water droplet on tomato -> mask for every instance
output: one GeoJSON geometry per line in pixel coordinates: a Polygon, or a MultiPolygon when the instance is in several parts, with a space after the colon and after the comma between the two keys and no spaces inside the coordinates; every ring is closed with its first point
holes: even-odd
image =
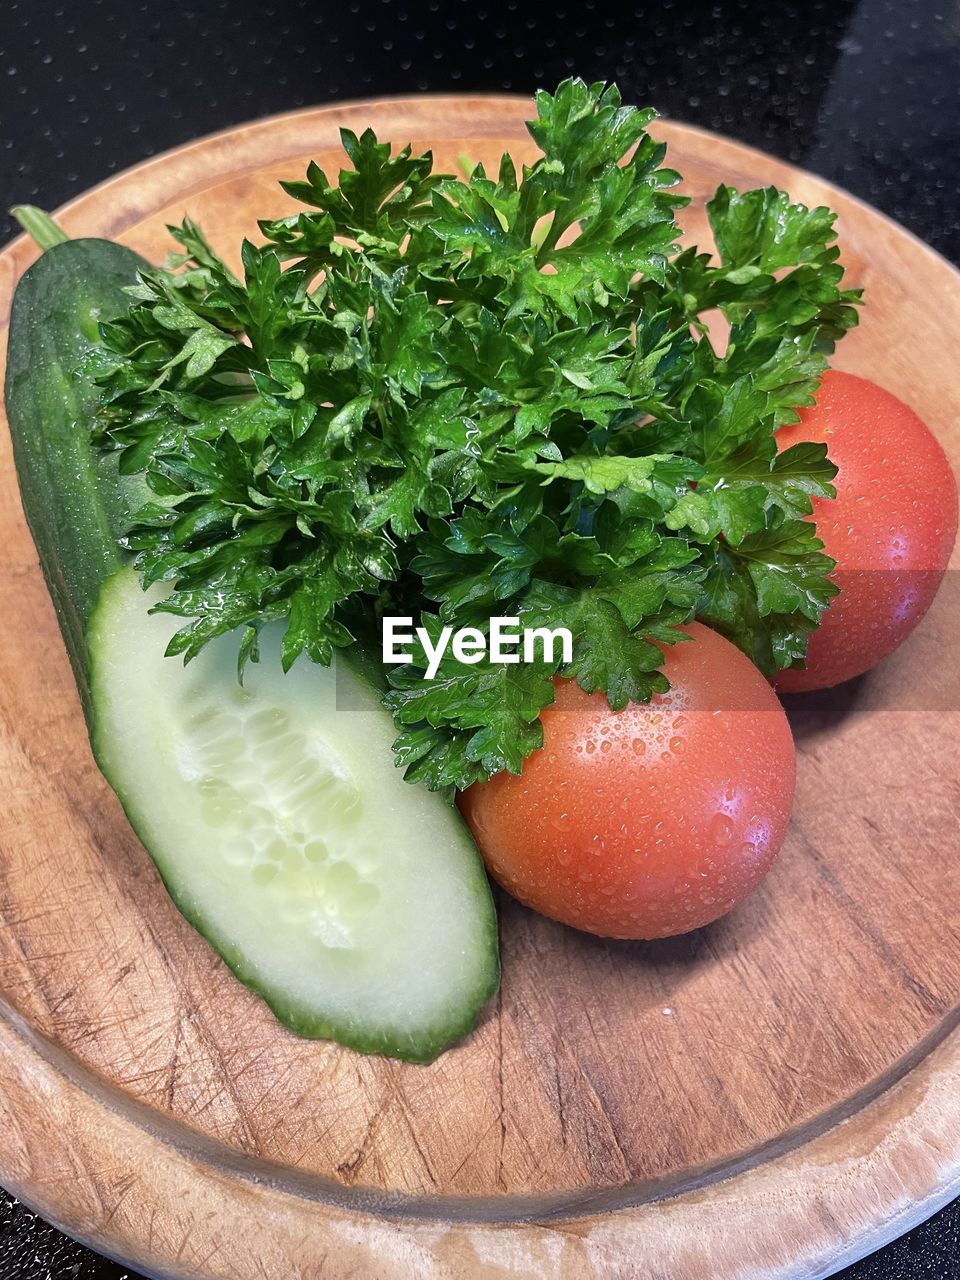
{"type": "Polygon", "coordinates": [[[732,841],[734,834],[734,825],[730,818],[724,813],[717,813],[711,822],[710,835],[715,843],[722,846],[727,845],[732,841]]]}

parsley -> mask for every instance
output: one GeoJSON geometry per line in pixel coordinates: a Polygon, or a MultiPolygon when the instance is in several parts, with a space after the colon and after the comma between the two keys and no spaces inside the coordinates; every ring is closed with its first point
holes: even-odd
{"type": "Polygon", "coordinates": [[[398,724],[397,758],[411,779],[446,790],[521,764],[542,742],[540,719],[558,673],[605,694],[614,709],[664,690],[662,646],[684,638],[677,626],[697,616],[732,638],[767,673],[803,661],[807,639],[836,590],[810,515],[812,497],[831,497],[835,470],[820,445],[799,445],[778,456],[773,433],[810,403],[836,339],[856,322],[857,292],[843,289],[831,212],[797,205],[775,188],[741,193],[722,186],[707,207],[718,257],[680,246],[678,174],[664,166],[665,149],[645,131],[655,113],[623,105],[616,88],[569,79],[553,94],[539,92],[530,131],[543,154],[519,173],[507,156],[493,177],[477,164],[463,179],[434,173],[431,157],[342,131],[350,167],[333,184],[315,164],[285,188],[306,210],[260,225],[264,243],[242,245],[242,279],[233,275],[193,222],[171,229],[180,249],[164,269],[143,273],[126,316],[103,326],[92,368],[103,392],[94,436],[127,474],[142,473],[152,497],[134,517],[125,541],[145,582],[170,585],[160,608],[185,620],[169,649],[189,659],[216,635],[241,628],[239,666],[257,658],[257,634],[272,619],[285,624],[284,666],[302,656],[328,664],[379,610],[412,614],[433,635],[444,625],[487,627],[491,614],[519,617],[523,626],[568,626],[574,637],[573,662],[462,666],[447,654],[434,680],[424,681],[425,655],[391,674],[387,702],[398,724]],[[701,318],[716,309],[730,322],[729,342],[721,352],[701,318]]]}

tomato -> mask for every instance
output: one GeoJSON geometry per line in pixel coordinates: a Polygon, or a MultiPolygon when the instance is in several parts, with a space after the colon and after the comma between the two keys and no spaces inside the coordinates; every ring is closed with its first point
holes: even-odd
{"type": "Polygon", "coordinates": [[[588,695],[572,680],[557,680],[555,704],[543,711],[544,747],[527,758],[520,776],[502,773],[472,787],[460,797],[461,809],[494,878],[518,899],[549,917],[592,933],[621,938],[656,938],[693,930],[725,914],[757,886],[779,851],[789,821],[795,782],[795,752],[790,728],[775,693],[753,664],[730,642],[700,623],[683,628],[691,638],[665,650],[669,692],[614,714],[602,694],[588,695]]]}
{"type": "Polygon", "coordinates": [[[814,518],[827,553],[838,562],[834,577],[841,589],[810,641],[806,669],[782,672],[776,686],[788,692],[828,687],[865,672],[893,651],[921,621],[936,593],[956,538],[958,514],[956,481],[942,447],[918,416],[894,395],[864,378],[831,370],[824,377],[814,406],[799,410],[801,421],[777,432],[780,450],[803,441],[826,442],[831,458],[838,467],[836,500],[814,499],[814,518]]]}

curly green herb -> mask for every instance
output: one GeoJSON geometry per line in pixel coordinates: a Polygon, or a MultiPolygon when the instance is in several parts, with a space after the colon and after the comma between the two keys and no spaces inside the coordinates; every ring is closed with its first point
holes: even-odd
{"type": "Polygon", "coordinates": [[[835,589],[810,515],[812,496],[831,497],[834,469],[821,446],[804,444],[778,455],[774,432],[810,402],[835,341],[856,322],[857,291],[843,289],[831,211],[805,208],[773,188],[742,193],[721,186],[707,208],[718,256],[680,248],[678,174],[663,166],[665,147],[646,133],[655,113],[623,106],[616,88],[570,80],[538,98],[530,132],[543,155],[519,173],[508,156],[493,179],[478,164],[465,180],[433,173],[432,159],[343,131],[350,162],[334,187],[316,165],[285,190],[308,210],[260,224],[265,244],[242,246],[242,279],[234,275],[190,220],[172,231],[183,251],[166,269],[142,274],[131,313],[104,328],[94,362],[103,395],[95,435],[126,473],[143,473],[155,499],[138,512],[126,538],[145,586],[162,579],[173,588],[160,607],[186,620],[170,647],[188,659],[220,633],[241,628],[240,664],[257,657],[257,635],[267,620],[285,619],[284,665],[302,655],[326,664],[378,610],[413,615],[429,632],[449,623],[484,627],[492,614],[572,629],[573,663],[467,667],[447,659],[433,681],[422,680],[424,662],[391,672],[397,761],[431,788],[463,787],[505,768],[515,772],[542,740],[539,712],[553,700],[553,675],[573,676],[588,691],[603,690],[614,709],[665,689],[660,645],[682,638],[676,626],[696,616],[730,637],[768,674],[799,661],[835,589]],[[703,323],[709,311],[730,322],[723,348],[703,323]]]}

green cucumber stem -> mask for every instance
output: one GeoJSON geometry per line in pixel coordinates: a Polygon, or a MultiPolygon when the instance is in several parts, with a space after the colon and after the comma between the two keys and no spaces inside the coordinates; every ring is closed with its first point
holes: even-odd
{"type": "Polygon", "coordinates": [[[27,205],[20,205],[12,208],[10,212],[23,229],[37,244],[44,251],[57,244],[66,242],[70,238],[46,212],[35,206],[27,205]]]}

